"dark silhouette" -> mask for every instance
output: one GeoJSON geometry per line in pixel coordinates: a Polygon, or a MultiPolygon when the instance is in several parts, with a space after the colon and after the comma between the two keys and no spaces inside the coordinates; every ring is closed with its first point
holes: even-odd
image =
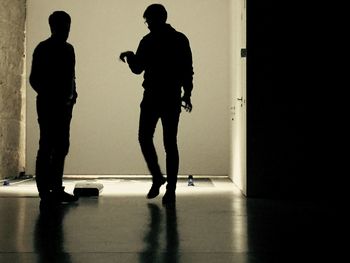
{"type": "Polygon", "coordinates": [[[165,236],[166,244],[166,249],[167,253],[171,255],[170,258],[168,255],[164,254],[164,258],[162,262],[175,263],[181,262],[180,261],[180,254],[179,250],[180,244],[180,240],[178,230],[177,215],[176,206],[172,204],[167,206],[166,206],[165,210],[166,214],[166,238],[165,236]]]}
{"type": "Polygon", "coordinates": [[[148,204],[149,214],[149,223],[144,236],[144,240],[145,246],[144,250],[140,254],[139,261],[140,263],[159,262],[163,262],[176,263],[180,261],[180,254],[179,252],[180,242],[178,230],[176,208],[175,204],[167,205],[165,209],[165,238],[162,238],[162,233],[164,229],[161,224],[162,224],[164,220],[163,218],[164,216],[157,204],[150,203],[148,204]],[[161,239],[165,241],[163,249],[160,243],[161,239]]]}
{"type": "Polygon", "coordinates": [[[56,263],[70,263],[72,262],[70,254],[65,251],[64,246],[64,218],[72,206],[65,206],[50,208],[51,207],[40,206],[40,213],[37,219],[34,231],[34,245],[35,251],[38,257],[37,263],[45,263],[49,262],[56,263]]]}
{"type": "Polygon", "coordinates": [[[37,93],[37,111],[40,134],[39,148],[36,161],[36,180],[37,186],[41,200],[56,203],[78,201],[76,197],[65,192],[62,181],[63,175],[65,158],[69,150],[70,125],[73,107],[76,101],[77,95],[75,83],[75,55],[73,46],[66,42],[69,34],[70,29],[71,19],[69,15],[63,11],[56,11],[49,16],[49,23],[51,31],[51,37],[44,41],[38,44],[34,51],[30,79],[30,84],[37,93]]]}
{"type": "Polygon", "coordinates": [[[166,156],[167,189],[162,201],[166,204],[175,202],[175,194],[179,165],[179,156],[177,142],[178,123],[182,105],[188,113],[192,111],[191,94],[193,87],[193,78],[192,55],[188,39],[184,34],[177,31],[166,22],[167,18],[167,12],[163,5],[157,4],[152,4],[146,8],[143,16],[150,31],[140,42],[135,55],[132,51],[121,52],[120,58],[123,62],[127,62],[132,72],[136,74],[140,74],[144,71],[144,79],[143,84],[144,92],[143,99],[141,103],[141,110],[139,126],[139,140],[142,152],[152,177],[152,186],[147,196],[149,198],[153,198],[159,195],[159,189],[166,181],[159,166],[157,155],[153,142],[153,137],[158,120],[161,119],[163,130],[163,137],[166,156]]]}
{"type": "Polygon", "coordinates": [[[149,216],[149,222],[148,227],[144,230],[146,230],[143,240],[145,245],[145,247],[139,255],[139,262],[141,263],[156,262],[160,262],[159,255],[162,251],[160,244],[160,236],[162,229],[161,225],[162,221],[162,215],[159,207],[156,204],[150,203],[148,204],[149,216]]]}

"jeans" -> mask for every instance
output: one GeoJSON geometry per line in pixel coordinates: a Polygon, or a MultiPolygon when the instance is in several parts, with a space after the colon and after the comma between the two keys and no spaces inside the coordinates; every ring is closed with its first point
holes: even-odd
{"type": "Polygon", "coordinates": [[[73,104],[58,103],[38,98],[37,101],[37,108],[38,120],[40,131],[39,150],[38,148],[36,163],[36,182],[40,197],[42,198],[51,191],[62,191],[62,182],[65,158],[68,153],[70,144],[69,138],[70,136],[70,124],[72,116],[73,104]]]}
{"type": "Polygon", "coordinates": [[[168,181],[167,189],[175,190],[176,186],[179,167],[179,155],[177,143],[177,137],[179,118],[181,112],[180,107],[177,107],[169,109],[163,108],[165,107],[156,108],[156,106],[141,106],[141,110],[139,124],[139,132],[138,136],[141,149],[149,170],[152,176],[153,182],[157,181],[162,175],[162,173],[158,161],[156,150],[154,146],[153,139],[156,126],[159,119],[161,120],[163,128],[163,140],[166,156],[166,163],[167,183],[168,181]]]}

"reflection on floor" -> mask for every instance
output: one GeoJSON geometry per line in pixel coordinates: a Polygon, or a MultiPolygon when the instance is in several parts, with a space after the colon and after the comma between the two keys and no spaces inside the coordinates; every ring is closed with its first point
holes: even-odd
{"type": "MultiPolygon", "coordinates": [[[[339,240],[332,239],[336,226],[332,224],[334,216],[332,207],[321,202],[296,200],[278,200],[248,199],[244,197],[229,179],[195,180],[195,186],[188,186],[186,180],[180,180],[177,192],[177,203],[175,208],[162,207],[161,200],[164,190],[163,186],[160,196],[153,200],[146,200],[145,195],[150,185],[149,180],[118,179],[102,179],[96,180],[104,185],[103,191],[99,197],[81,198],[77,205],[64,205],[59,209],[47,213],[39,211],[39,202],[34,181],[30,180],[16,184],[12,183],[8,186],[0,186],[0,263],[32,262],[41,263],[60,262],[58,263],[89,262],[97,263],[122,262],[132,263],[159,262],[175,263],[190,262],[226,263],[231,262],[241,263],[280,262],[317,262],[316,258],[334,257],[333,249],[338,246],[339,240]]],[[[76,183],[83,180],[65,180],[67,192],[72,192],[76,183]]]]}

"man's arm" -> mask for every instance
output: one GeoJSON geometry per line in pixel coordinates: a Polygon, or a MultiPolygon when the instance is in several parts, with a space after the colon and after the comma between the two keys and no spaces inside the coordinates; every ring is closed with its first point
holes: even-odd
{"type": "Polygon", "coordinates": [[[75,56],[75,52],[73,46],[72,47],[72,62],[73,66],[72,69],[73,73],[72,82],[72,88],[71,97],[72,95],[71,101],[74,105],[75,104],[77,99],[78,95],[76,88],[76,82],[75,69],[76,61],[75,56]]]}
{"type": "Polygon", "coordinates": [[[31,71],[29,81],[33,89],[38,93],[39,93],[40,85],[40,71],[42,67],[40,52],[38,46],[34,51],[33,53],[31,71]]]}
{"type": "Polygon", "coordinates": [[[145,58],[144,60],[145,54],[145,45],[143,40],[142,39],[135,54],[131,51],[122,52],[119,57],[121,61],[126,62],[128,63],[129,67],[133,73],[137,74],[141,74],[145,69],[145,58]]]}
{"type": "Polygon", "coordinates": [[[193,87],[193,76],[194,72],[193,71],[193,67],[192,54],[189,42],[187,38],[185,38],[183,52],[184,52],[183,63],[183,84],[184,94],[182,98],[182,100],[184,103],[183,107],[184,107],[186,111],[190,112],[192,111],[192,107],[191,98],[193,87]]]}

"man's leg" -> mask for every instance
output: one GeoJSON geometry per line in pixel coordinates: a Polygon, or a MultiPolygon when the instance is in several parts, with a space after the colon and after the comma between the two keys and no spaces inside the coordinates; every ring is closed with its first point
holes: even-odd
{"type": "Polygon", "coordinates": [[[154,148],[153,138],[155,130],[159,117],[157,111],[150,109],[146,107],[141,107],[140,119],[139,124],[139,132],[138,137],[142,152],[145,160],[147,164],[149,170],[152,176],[152,180],[153,184],[147,196],[148,198],[152,198],[156,197],[159,193],[159,189],[161,185],[165,183],[165,180],[161,171],[158,163],[158,159],[155,147],[154,148]]]}
{"type": "Polygon", "coordinates": [[[36,167],[35,176],[37,188],[41,199],[48,199],[50,196],[50,190],[52,189],[50,184],[51,170],[51,166],[52,160],[51,158],[53,150],[53,144],[52,123],[50,122],[51,118],[50,119],[51,114],[45,103],[41,101],[37,101],[37,108],[38,120],[40,131],[39,148],[37,153],[36,162],[36,167]]]}
{"type": "Polygon", "coordinates": [[[79,200],[74,196],[64,192],[63,179],[65,159],[69,151],[70,141],[70,126],[72,115],[72,106],[63,106],[59,113],[57,111],[57,116],[55,124],[55,132],[54,150],[52,156],[52,189],[55,196],[60,202],[73,202],[79,200]]]}
{"type": "Polygon", "coordinates": [[[53,190],[57,191],[62,189],[62,184],[63,184],[62,180],[64,171],[65,158],[68,153],[70,144],[70,124],[72,116],[72,109],[73,108],[61,105],[60,106],[56,114],[55,122],[54,137],[54,150],[52,158],[52,168],[53,172],[52,179],[53,190]]]}
{"type": "Polygon", "coordinates": [[[49,197],[51,187],[50,186],[51,158],[51,154],[52,150],[50,141],[44,127],[41,124],[40,129],[40,133],[39,148],[37,153],[36,162],[36,170],[35,175],[36,183],[40,198],[44,199],[49,197]]]}
{"type": "Polygon", "coordinates": [[[175,190],[176,188],[177,179],[179,167],[179,155],[177,143],[177,137],[179,118],[180,112],[169,112],[171,113],[166,113],[162,116],[163,134],[163,140],[166,153],[166,162],[167,180],[168,182],[167,189],[175,190]]]}
{"type": "Polygon", "coordinates": [[[179,155],[177,143],[178,124],[179,122],[180,110],[176,111],[169,111],[164,113],[161,118],[163,127],[163,137],[164,145],[166,153],[166,162],[167,180],[168,184],[167,185],[167,190],[165,195],[163,198],[163,203],[171,203],[175,202],[175,193],[177,181],[179,166],[179,155]]]}

